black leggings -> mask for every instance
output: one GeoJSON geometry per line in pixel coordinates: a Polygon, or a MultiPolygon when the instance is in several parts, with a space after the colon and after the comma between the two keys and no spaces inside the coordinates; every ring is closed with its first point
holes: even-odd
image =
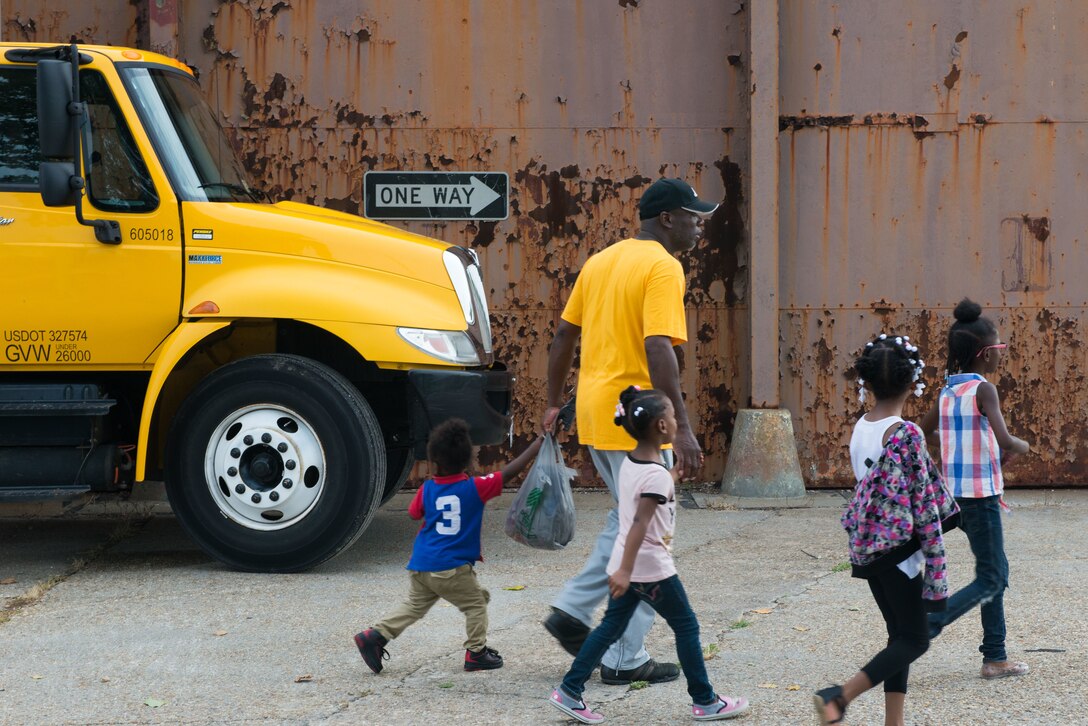
{"type": "Polygon", "coordinates": [[[922,597],[922,575],[910,579],[896,566],[868,580],[869,587],[886,622],[889,637],[887,647],[876,655],[862,669],[874,685],[883,682],[885,692],[906,693],[910,664],[924,654],[929,646],[928,623],[922,597]]]}

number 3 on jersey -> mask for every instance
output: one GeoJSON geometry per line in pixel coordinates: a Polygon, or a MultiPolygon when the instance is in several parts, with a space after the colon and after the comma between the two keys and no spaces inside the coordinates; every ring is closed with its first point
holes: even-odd
{"type": "Polygon", "coordinates": [[[460,531],[461,523],[461,510],[459,497],[454,495],[439,496],[435,501],[436,508],[441,512],[441,517],[436,524],[435,530],[438,534],[447,535],[455,535],[460,531]]]}

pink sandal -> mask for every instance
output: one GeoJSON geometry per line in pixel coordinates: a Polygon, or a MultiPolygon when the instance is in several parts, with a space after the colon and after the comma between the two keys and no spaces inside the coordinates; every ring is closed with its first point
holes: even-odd
{"type": "Polygon", "coordinates": [[[1007,677],[1024,675],[1028,673],[1030,669],[1026,663],[1010,661],[1003,661],[1001,662],[992,662],[984,663],[980,672],[980,677],[984,679],[989,680],[1007,677]]]}

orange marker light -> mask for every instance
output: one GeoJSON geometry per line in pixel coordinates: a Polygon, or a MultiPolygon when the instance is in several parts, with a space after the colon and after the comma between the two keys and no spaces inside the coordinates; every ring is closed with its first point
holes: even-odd
{"type": "Polygon", "coordinates": [[[127,59],[134,60],[139,60],[142,58],[142,54],[134,50],[126,50],[122,52],[122,56],[127,59]]]}
{"type": "Polygon", "coordinates": [[[212,301],[204,301],[193,308],[189,311],[189,315],[216,314],[220,312],[220,309],[218,305],[212,301]]]}

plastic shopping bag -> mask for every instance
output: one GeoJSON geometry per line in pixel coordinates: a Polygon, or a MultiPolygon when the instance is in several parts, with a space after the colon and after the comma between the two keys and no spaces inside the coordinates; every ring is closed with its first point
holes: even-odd
{"type": "Polygon", "coordinates": [[[576,519],[571,484],[575,471],[565,466],[558,443],[553,434],[547,434],[537,457],[509,509],[505,526],[506,534],[517,541],[535,548],[550,550],[562,549],[573,539],[576,519]]]}

